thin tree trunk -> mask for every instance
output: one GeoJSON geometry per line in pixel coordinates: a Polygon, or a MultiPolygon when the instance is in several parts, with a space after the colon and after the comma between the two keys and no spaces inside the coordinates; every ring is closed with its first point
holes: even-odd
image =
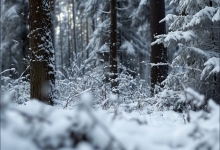
{"type": "Polygon", "coordinates": [[[83,43],[83,38],[84,40],[83,35],[83,21],[81,17],[80,22],[80,27],[81,41],[81,45],[82,57],[83,59],[83,48],[84,50],[83,43]]]}
{"type": "Polygon", "coordinates": [[[118,79],[117,68],[117,15],[116,0],[111,0],[110,3],[110,11],[111,9],[110,17],[111,21],[110,28],[110,75],[111,89],[113,93],[117,94],[118,92],[118,84],[117,77],[118,79]]]}
{"type": "MultiPolygon", "coordinates": [[[[117,38],[118,42],[117,40],[117,52],[119,67],[118,73],[121,73],[122,71],[123,58],[123,54],[121,50],[120,53],[118,50],[120,49],[122,42],[122,35],[120,29],[116,30],[118,31],[117,38]]],[[[120,8],[120,2],[117,2],[117,7],[120,8]]],[[[116,19],[118,20],[116,21],[120,22],[121,18],[122,17],[120,17],[116,19]]],[[[119,12],[116,12],[120,15],[119,16],[121,16],[120,10],[119,12]]]]}
{"type": "MultiPolygon", "coordinates": [[[[83,20],[81,17],[80,22],[80,27],[81,41],[81,53],[82,51],[81,58],[80,65],[83,64],[84,56],[84,48],[83,44],[84,40],[83,29],[83,20]]],[[[83,66],[82,73],[84,76],[84,68],[83,66]]]]}
{"type": "MultiPolygon", "coordinates": [[[[63,62],[63,32],[64,32],[62,28],[62,16],[60,12],[59,17],[60,21],[59,22],[59,30],[60,28],[59,33],[59,55],[57,55],[57,60],[58,62],[57,66],[59,66],[58,70],[62,73],[61,79],[63,79],[64,70],[63,67],[64,67],[63,62]]],[[[56,4],[60,7],[61,7],[60,5],[60,1],[56,2],[59,4],[56,4]]]]}
{"type": "Polygon", "coordinates": [[[51,19],[52,17],[52,22],[51,31],[52,35],[50,36],[52,36],[52,40],[54,49],[55,49],[55,8],[54,10],[55,4],[55,0],[50,0],[50,10],[52,15],[51,19]]]}
{"type": "MultiPolygon", "coordinates": [[[[55,28],[56,24],[56,20],[55,17],[56,19],[55,8],[55,0],[50,0],[50,9],[52,17],[52,22],[51,31],[52,35],[50,36],[52,36],[52,40],[54,51],[54,55],[56,56],[56,48],[55,41],[56,37],[55,39],[56,32],[55,28]]],[[[56,62],[55,64],[55,69],[56,67],[56,62]]],[[[55,63],[56,61],[56,57],[55,58],[55,63]]]]}
{"type": "Polygon", "coordinates": [[[140,78],[141,80],[145,80],[146,79],[145,76],[145,70],[146,68],[144,63],[142,62],[144,62],[146,57],[143,53],[139,53],[139,68],[140,78]]]}
{"type": "Polygon", "coordinates": [[[72,0],[72,6],[73,20],[73,28],[74,42],[74,47],[75,55],[75,59],[77,59],[77,52],[78,54],[77,45],[76,31],[76,19],[75,8],[75,4],[74,0],[72,0]]]}
{"type": "MultiPolygon", "coordinates": [[[[164,0],[150,0],[150,17],[151,35],[151,42],[155,41],[155,37],[156,35],[165,34],[166,29],[165,26],[165,22],[161,23],[158,22],[163,19],[165,16],[165,7],[164,0]]],[[[151,90],[152,95],[154,94],[155,90],[155,85],[157,85],[157,84],[161,86],[161,82],[167,77],[168,67],[167,65],[159,65],[157,66],[152,66],[151,71],[151,84],[152,92],[151,90]]],[[[151,46],[151,63],[157,64],[160,63],[167,63],[167,51],[162,44],[159,44],[151,46]]]]}
{"type": "Polygon", "coordinates": [[[67,67],[69,68],[71,66],[72,56],[71,48],[70,41],[70,33],[71,29],[70,20],[70,15],[68,10],[68,20],[67,25],[68,25],[67,29],[68,27],[67,31],[67,35],[68,49],[68,58],[67,63],[68,61],[67,67]]]}
{"type": "MultiPolygon", "coordinates": [[[[86,18],[86,47],[89,43],[89,27],[88,18],[86,18]]],[[[86,59],[90,58],[89,57],[89,50],[87,50],[86,53],[86,59]]]]}
{"type": "MultiPolygon", "coordinates": [[[[139,55],[139,68],[140,78],[141,80],[145,80],[144,84],[145,83],[147,83],[146,78],[146,72],[145,74],[147,67],[146,69],[146,65],[144,63],[146,60],[146,55],[140,52],[139,55]]],[[[144,37],[143,32],[142,30],[140,33],[141,37],[144,37]]],[[[143,28],[143,27],[144,26],[140,27],[143,28]]]]}
{"type": "Polygon", "coordinates": [[[96,19],[92,18],[92,27],[94,33],[96,27],[95,20],[96,19]]]}
{"type": "Polygon", "coordinates": [[[52,43],[51,32],[51,25],[50,4],[49,6],[50,2],[49,0],[31,0],[29,1],[30,21],[30,36],[29,34],[30,41],[29,39],[31,51],[30,58],[30,97],[31,99],[35,98],[43,102],[48,104],[53,105],[54,93],[55,80],[54,59],[54,51],[52,43]]]}
{"type": "Polygon", "coordinates": [[[63,68],[63,34],[62,25],[62,21],[60,21],[60,61],[61,65],[60,63],[61,68],[60,68],[62,75],[64,73],[63,68]]]}

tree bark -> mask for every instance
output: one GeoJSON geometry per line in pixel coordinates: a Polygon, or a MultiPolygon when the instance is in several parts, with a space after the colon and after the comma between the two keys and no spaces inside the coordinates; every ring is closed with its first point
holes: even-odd
{"type": "MultiPolygon", "coordinates": [[[[155,37],[156,35],[165,34],[166,30],[165,26],[165,22],[161,23],[158,22],[163,19],[165,16],[165,5],[164,0],[150,0],[150,17],[151,35],[151,42],[155,41],[155,37]]],[[[155,90],[155,85],[158,84],[161,86],[161,82],[167,77],[168,67],[167,65],[159,65],[157,66],[152,66],[151,71],[151,86],[152,90],[151,93],[154,94],[155,90]]],[[[151,46],[151,63],[157,64],[160,63],[167,63],[167,52],[166,48],[164,48],[163,44],[159,44],[151,46]]]]}
{"type": "Polygon", "coordinates": [[[55,8],[54,10],[55,4],[55,0],[50,0],[50,10],[52,17],[51,34],[52,32],[51,37],[52,35],[52,39],[54,50],[55,48],[55,8]]]}
{"type": "MultiPolygon", "coordinates": [[[[80,63],[79,65],[80,67],[83,62],[84,58],[84,48],[83,45],[84,39],[83,35],[84,37],[83,30],[83,21],[81,17],[80,19],[80,29],[81,43],[81,54],[80,63]]],[[[84,68],[83,66],[82,73],[84,76],[84,68]]]]}
{"type": "MultiPolygon", "coordinates": [[[[86,46],[88,46],[89,42],[89,27],[88,18],[86,18],[86,46]]],[[[90,58],[89,57],[89,50],[87,50],[86,53],[86,59],[90,58]]]]}
{"type": "Polygon", "coordinates": [[[30,26],[30,30],[29,39],[31,51],[30,54],[30,97],[31,99],[35,98],[43,102],[48,104],[53,105],[54,93],[55,78],[54,61],[54,52],[51,35],[51,25],[50,2],[49,0],[29,0],[29,4],[30,18],[29,22],[30,26]]]}
{"type": "Polygon", "coordinates": [[[118,84],[117,77],[118,79],[117,70],[117,15],[116,0],[111,0],[110,3],[110,11],[111,9],[110,17],[111,21],[110,28],[110,75],[111,89],[113,93],[118,93],[117,86],[118,88],[118,84]]]}
{"type": "MultiPolygon", "coordinates": [[[[55,54],[56,53],[56,49],[55,51],[56,47],[55,42],[56,37],[55,39],[56,31],[55,29],[56,25],[56,21],[55,6],[55,0],[50,0],[50,10],[52,17],[52,22],[51,31],[52,35],[51,33],[52,39],[52,41],[55,54]]],[[[55,63],[56,61],[56,57],[55,58],[55,63]]],[[[56,54],[53,55],[57,56],[56,55],[56,54]]],[[[56,68],[56,63],[55,66],[56,68]]]]}
{"type": "Polygon", "coordinates": [[[0,102],[2,102],[1,99],[2,101],[1,97],[2,97],[1,91],[2,83],[2,79],[1,81],[2,77],[2,47],[1,49],[2,45],[1,46],[2,42],[2,0],[0,0],[0,102]]]}
{"type": "MultiPolygon", "coordinates": [[[[59,72],[60,70],[63,75],[64,73],[63,66],[64,68],[63,61],[63,37],[64,33],[63,35],[62,23],[62,19],[61,12],[59,17],[60,17],[59,25],[60,29],[59,36],[59,52],[58,59],[59,57],[59,62],[58,67],[59,65],[59,72]]],[[[61,76],[61,80],[63,77],[64,76],[61,76]]]]}
{"type": "Polygon", "coordinates": [[[76,0],[72,0],[72,6],[73,20],[73,30],[74,44],[75,58],[77,61],[77,56],[78,50],[77,47],[78,49],[77,43],[76,28],[76,19],[75,6],[75,2],[74,1],[76,0]]]}
{"type": "Polygon", "coordinates": [[[68,54],[67,59],[68,57],[67,64],[67,68],[70,68],[71,66],[72,56],[71,41],[70,36],[71,32],[70,34],[71,30],[71,24],[70,19],[71,21],[70,17],[70,13],[68,10],[67,14],[68,12],[67,25],[67,35],[68,49],[68,54]]]}

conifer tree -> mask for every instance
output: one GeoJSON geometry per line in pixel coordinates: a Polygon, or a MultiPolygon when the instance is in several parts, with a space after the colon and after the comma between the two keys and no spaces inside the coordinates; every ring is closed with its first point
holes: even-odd
{"type": "Polygon", "coordinates": [[[161,35],[157,36],[155,43],[162,43],[166,46],[174,46],[178,45],[178,51],[176,52],[176,56],[172,63],[172,67],[173,69],[171,73],[168,77],[165,83],[169,89],[176,91],[183,90],[183,84],[185,88],[186,87],[190,87],[201,93],[205,95],[206,99],[213,98],[216,102],[220,103],[220,83],[220,42],[219,43],[220,36],[220,7],[219,0],[206,0],[194,1],[176,0],[172,0],[171,3],[175,3],[178,5],[177,10],[179,13],[179,15],[168,14],[163,20],[164,21],[172,20],[173,22],[169,28],[170,32],[166,35],[161,35]]]}
{"type": "Polygon", "coordinates": [[[27,28],[28,20],[27,22],[28,1],[26,0],[10,0],[4,1],[2,0],[2,7],[1,28],[2,32],[1,37],[2,41],[1,46],[2,56],[2,61],[6,63],[2,64],[2,69],[4,70],[12,68],[15,68],[16,73],[11,72],[7,72],[3,75],[9,76],[9,75],[14,78],[19,77],[24,71],[27,67],[27,63],[24,61],[24,57],[26,60],[28,56],[28,41],[27,34],[28,36],[27,28]]]}

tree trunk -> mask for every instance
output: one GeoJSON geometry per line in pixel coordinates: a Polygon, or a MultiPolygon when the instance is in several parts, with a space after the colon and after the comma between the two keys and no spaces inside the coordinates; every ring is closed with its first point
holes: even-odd
{"type": "Polygon", "coordinates": [[[48,104],[53,105],[54,91],[55,80],[54,59],[54,52],[51,35],[51,26],[50,1],[48,0],[31,0],[29,1],[30,21],[29,19],[30,25],[30,32],[29,39],[31,51],[30,58],[30,98],[35,98],[43,102],[48,104]]]}
{"type": "Polygon", "coordinates": [[[68,57],[67,64],[67,68],[70,68],[71,67],[72,55],[72,51],[70,43],[71,44],[70,36],[71,28],[70,16],[70,12],[68,10],[68,15],[67,30],[67,35],[68,49],[68,54],[67,59],[68,57]]]}
{"type": "Polygon", "coordinates": [[[143,53],[139,53],[139,67],[140,79],[142,80],[146,80],[145,74],[146,75],[145,73],[146,67],[144,63],[146,59],[146,57],[143,53]]]}
{"type": "Polygon", "coordinates": [[[0,0],[0,102],[2,102],[1,99],[2,101],[1,97],[3,97],[1,95],[3,94],[1,94],[2,80],[1,81],[2,77],[2,47],[1,49],[2,45],[1,46],[2,42],[2,12],[1,14],[2,10],[2,0],[0,0]]]}
{"type": "Polygon", "coordinates": [[[55,4],[55,0],[50,0],[50,9],[52,16],[52,20],[51,31],[52,35],[51,33],[52,38],[53,46],[55,50],[55,8],[54,10],[55,4]]]}
{"type": "Polygon", "coordinates": [[[112,92],[117,94],[118,93],[117,86],[118,88],[118,84],[117,77],[118,77],[117,72],[117,15],[116,0],[111,0],[110,3],[110,11],[111,9],[110,17],[111,21],[110,28],[110,76],[111,88],[112,92]]]}
{"type": "Polygon", "coordinates": [[[77,47],[78,49],[77,44],[76,31],[76,18],[75,9],[74,0],[72,0],[72,6],[73,20],[73,29],[74,43],[75,59],[77,60],[77,54],[78,52],[77,47]]]}
{"type": "Polygon", "coordinates": [[[62,25],[61,12],[60,15],[60,30],[59,37],[60,41],[59,39],[60,51],[59,50],[60,54],[60,60],[59,63],[60,61],[59,67],[59,69],[63,75],[64,73],[64,71],[63,66],[64,68],[63,61],[63,34],[64,36],[63,32],[62,25]]]}
{"type": "MultiPolygon", "coordinates": [[[[158,22],[163,19],[165,16],[165,7],[164,0],[150,0],[150,17],[151,35],[151,42],[155,41],[155,40],[154,36],[162,34],[165,34],[166,31],[165,26],[165,22],[161,23],[158,22]]],[[[157,66],[152,66],[151,71],[151,86],[152,90],[151,93],[154,94],[155,90],[155,85],[158,84],[161,86],[161,82],[167,77],[168,67],[167,65],[159,65],[157,66]]],[[[151,46],[151,63],[157,64],[160,63],[167,63],[167,51],[162,44],[157,44],[159,45],[155,45],[151,46]]]]}
{"type": "MultiPolygon", "coordinates": [[[[56,24],[56,20],[55,7],[55,0],[50,0],[50,9],[52,17],[52,22],[51,31],[52,35],[51,33],[52,39],[52,40],[54,51],[56,53],[55,47],[56,49],[55,44],[55,38],[56,32],[55,28],[56,24]]],[[[55,58],[55,63],[56,61],[56,57],[55,58]]],[[[53,55],[57,56],[56,55],[56,54],[53,55]]],[[[56,63],[55,66],[56,68],[56,63]]]]}
{"type": "MultiPolygon", "coordinates": [[[[83,31],[83,21],[81,17],[80,19],[80,29],[81,43],[81,55],[80,66],[83,62],[84,56],[84,49],[83,45],[84,41],[84,37],[82,36],[84,36],[83,31]]],[[[84,71],[83,69],[83,73],[84,75],[84,71]]]]}
{"type": "MultiPolygon", "coordinates": [[[[89,42],[89,27],[88,18],[86,18],[86,46],[88,46],[89,42]]],[[[86,53],[86,59],[90,58],[89,57],[89,50],[87,50],[86,53]]]]}
{"type": "Polygon", "coordinates": [[[92,27],[93,33],[95,31],[96,27],[95,19],[93,17],[92,20],[92,27]]]}

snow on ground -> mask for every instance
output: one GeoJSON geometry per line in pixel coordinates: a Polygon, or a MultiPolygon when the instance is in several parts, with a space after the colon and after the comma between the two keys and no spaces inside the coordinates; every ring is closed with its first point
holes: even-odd
{"type": "Polygon", "coordinates": [[[138,110],[129,112],[123,111],[123,109],[112,110],[92,109],[91,104],[85,105],[85,103],[91,103],[89,100],[84,100],[82,105],[75,109],[69,110],[58,107],[52,107],[41,103],[35,100],[32,100],[23,105],[16,106],[3,100],[1,109],[2,113],[1,118],[2,123],[1,128],[1,150],[32,150],[45,149],[51,150],[55,149],[66,150],[93,150],[97,149],[102,150],[171,150],[192,150],[197,149],[206,150],[210,149],[215,150],[219,150],[219,105],[216,105],[213,101],[209,101],[210,113],[198,112],[190,112],[190,122],[186,122],[184,115],[171,111],[156,111],[150,114],[147,113],[143,110],[138,110]]]}

